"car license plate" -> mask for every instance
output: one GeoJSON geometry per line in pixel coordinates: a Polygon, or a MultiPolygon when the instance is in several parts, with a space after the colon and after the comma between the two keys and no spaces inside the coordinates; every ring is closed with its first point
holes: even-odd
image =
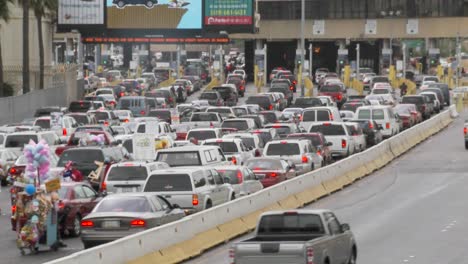
{"type": "Polygon", "coordinates": [[[260,179],[264,179],[266,175],[264,174],[256,174],[257,178],[260,179]]]}
{"type": "Polygon", "coordinates": [[[118,221],[105,221],[103,222],[102,223],[102,228],[119,228],[120,226],[120,222],[118,221]]]}
{"type": "Polygon", "coordinates": [[[121,193],[128,193],[137,192],[137,187],[124,187],[122,188],[118,188],[118,192],[121,193]]]}

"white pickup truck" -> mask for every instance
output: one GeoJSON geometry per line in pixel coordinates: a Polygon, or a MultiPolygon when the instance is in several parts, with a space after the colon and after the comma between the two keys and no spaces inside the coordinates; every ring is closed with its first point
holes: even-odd
{"type": "Polygon", "coordinates": [[[195,128],[217,128],[221,127],[221,123],[223,122],[223,119],[219,113],[213,112],[194,112],[190,118],[189,122],[184,123],[190,125],[190,127],[195,128]]]}
{"type": "Polygon", "coordinates": [[[348,224],[341,224],[333,213],[328,210],[295,210],[291,211],[276,211],[263,213],[260,217],[256,228],[254,237],[237,243],[233,244],[229,252],[230,263],[243,264],[282,264],[286,263],[305,264],[327,264],[335,263],[339,264],[352,263],[356,263],[357,253],[357,249],[356,242],[348,224]]]}
{"type": "Polygon", "coordinates": [[[253,148],[247,148],[243,143],[242,139],[238,138],[224,138],[220,139],[211,139],[204,141],[203,145],[219,146],[223,151],[227,159],[235,165],[242,165],[249,159],[255,156],[253,148]]]}
{"type": "Polygon", "coordinates": [[[159,150],[156,155],[156,161],[165,162],[171,167],[202,166],[217,166],[230,165],[230,163],[225,156],[222,150],[217,146],[200,146],[192,146],[176,147],[167,149],[159,150]]]}

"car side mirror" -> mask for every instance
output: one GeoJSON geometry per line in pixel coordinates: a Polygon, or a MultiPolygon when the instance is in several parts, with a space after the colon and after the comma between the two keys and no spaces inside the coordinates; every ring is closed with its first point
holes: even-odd
{"type": "Polygon", "coordinates": [[[172,204],[172,209],[180,209],[181,208],[180,205],[176,204],[172,204]]]}
{"type": "Polygon", "coordinates": [[[345,223],[343,224],[341,224],[341,228],[342,232],[350,231],[350,227],[349,224],[345,223]]]}

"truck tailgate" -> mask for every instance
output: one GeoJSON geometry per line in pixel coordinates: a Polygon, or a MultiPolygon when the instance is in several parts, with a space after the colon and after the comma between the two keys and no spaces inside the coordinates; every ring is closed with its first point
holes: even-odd
{"type": "Polygon", "coordinates": [[[194,207],[192,202],[193,194],[192,192],[158,192],[158,195],[160,195],[166,199],[172,204],[177,204],[183,209],[192,208],[194,207]]]}
{"type": "Polygon", "coordinates": [[[235,254],[235,263],[238,264],[298,264],[306,262],[305,249],[305,242],[263,242],[261,243],[241,243],[236,245],[235,254]]]}

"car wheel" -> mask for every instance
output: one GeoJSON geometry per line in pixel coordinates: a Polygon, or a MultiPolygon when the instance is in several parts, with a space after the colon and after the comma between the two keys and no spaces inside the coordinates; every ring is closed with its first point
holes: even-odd
{"type": "Polygon", "coordinates": [[[76,215],[73,221],[73,228],[69,230],[70,236],[75,237],[76,237],[80,236],[81,232],[81,217],[78,215],[76,215]]]}
{"type": "Polygon", "coordinates": [[[348,261],[348,264],[356,264],[356,257],[357,259],[356,255],[356,251],[353,247],[352,252],[350,258],[348,261]]]}
{"type": "Polygon", "coordinates": [[[212,204],[210,200],[208,200],[206,205],[205,208],[206,209],[208,209],[212,207],[212,204]]]}
{"type": "Polygon", "coordinates": [[[146,2],[146,6],[149,8],[152,8],[154,5],[153,1],[150,0],[146,2]]]}
{"type": "Polygon", "coordinates": [[[235,200],[235,194],[233,193],[230,200],[231,201],[235,200]]]}
{"type": "Polygon", "coordinates": [[[2,178],[1,181],[1,186],[3,186],[3,187],[8,185],[8,183],[6,179],[7,178],[2,178]]]}
{"type": "Polygon", "coordinates": [[[468,149],[468,143],[465,143],[465,149],[468,149]]]}
{"type": "Polygon", "coordinates": [[[123,8],[125,6],[125,2],[121,0],[117,2],[117,6],[120,8],[123,8]]]}

